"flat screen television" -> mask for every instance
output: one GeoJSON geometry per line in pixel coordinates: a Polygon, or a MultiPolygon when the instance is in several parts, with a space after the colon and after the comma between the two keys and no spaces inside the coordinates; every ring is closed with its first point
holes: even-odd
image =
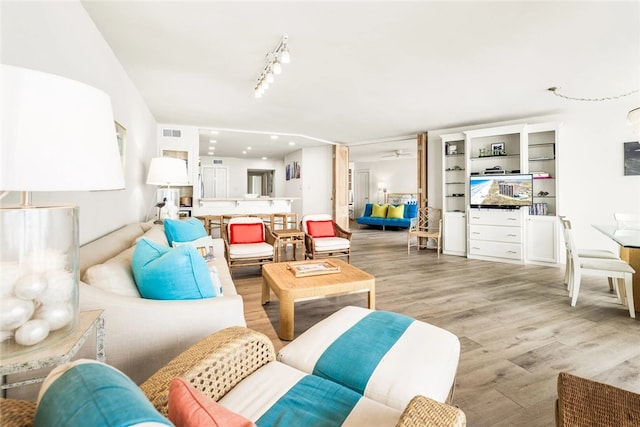
{"type": "Polygon", "coordinates": [[[532,190],[533,178],[532,174],[489,174],[487,175],[475,175],[470,177],[470,206],[473,208],[491,208],[514,209],[524,206],[532,206],[532,190]]]}

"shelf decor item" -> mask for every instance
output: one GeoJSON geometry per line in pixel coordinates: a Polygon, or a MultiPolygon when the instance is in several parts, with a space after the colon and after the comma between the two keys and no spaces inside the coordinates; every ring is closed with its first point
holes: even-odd
{"type": "Polygon", "coordinates": [[[4,196],[11,191],[21,191],[21,203],[16,206],[3,206],[0,210],[0,358],[4,359],[57,342],[75,329],[78,317],[78,206],[37,206],[32,203],[32,192],[109,190],[125,188],[110,99],[107,94],[86,84],[58,76],[2,64],[1,80],[2,85],[0,183],[4,196]]]}

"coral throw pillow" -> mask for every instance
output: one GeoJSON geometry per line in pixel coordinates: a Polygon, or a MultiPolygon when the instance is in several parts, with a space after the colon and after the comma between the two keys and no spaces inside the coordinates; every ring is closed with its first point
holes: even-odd
{"type": "Polygon", "coordinates": [[[334,220],[324,220],[322,221],[307,221],[307,226],[308,234],[313,237],[317,238],[322,237],[333,237],[337,236],[333,221],[334,220]]]}
{"type": "Polygon", "coordinates": [[[230,241],[231,244],[237,244],[260,243],[264,241],[263,224],[259,223],[235,223],[229,225],[230,241]]]}
{"type": "Polygon", "coordinates": [[[371,216],[374,217],[386,218],[387,214],[388,205],[384,204],[385,205],[374,204],[372,208],[372,212],[371,216]]]}
{"type": "Polygon", "coordinates": [[[168,419],[177,427],[255,427],[255,424],[241,415],[234,413],[225,408],[195,388],[188,381],[178,377],[172,380],[169,387],[168,406],[168,419]]]}
{"type": "Polygon", "coordinates": [[[388,208],[387,214],[387,218],[402,219],[404,218],[404,205],[392,206],[391,204],[388,208]]]}

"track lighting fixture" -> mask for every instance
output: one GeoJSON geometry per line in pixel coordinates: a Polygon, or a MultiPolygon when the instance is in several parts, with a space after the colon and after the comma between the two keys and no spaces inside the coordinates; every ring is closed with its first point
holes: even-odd
{"type": "Polygon", "coordinates": [[[274,83],[274,75],[279,75],[282,71],[282,64],[290,62],[290,54],[287,45],[288,35],[283,35],[282,39],[274,50],[267,53],[267,59],[266,64],[259,76],[254,87],[254,93],[256,98],[260,98],[269,87],[269,84],[274,83]]]}

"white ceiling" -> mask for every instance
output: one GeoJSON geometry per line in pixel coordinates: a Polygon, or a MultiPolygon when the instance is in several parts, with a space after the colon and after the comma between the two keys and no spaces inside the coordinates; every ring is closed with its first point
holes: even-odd
{"type": "MultiPolygon", "coordinates": [[[[546,90],[558,85],[565,94],[578,97],[609,97],[640,88],[640,2],[489,2],[395,1],[380,2],[162,1],[81,1],[140,92],[158,122],[196,126],[202,129],[235,129],[260,133],[220,132],[216,138],[216,156],[281,158],[287,152],[320,143],[308,137],[345,144],[379,141],[375,144],[353,146],[350,155],[354,161],[378,159],[398,148],[382,141],[425,131],[557,113],[589,104],[561,99],[546,90]],[[262,98],[255,98],[253,88],[264,66],[267,53],[275,48],[284,33],[288,35],[291,59],[262,98]],[[276,141],[267,138],[271,134],[283,135],[276,141]],[[239,153],[248,146],[253,147],[246,155],[239,153]]],[[[640,103],[638,94],[612,102],[624,109],[640,103]]],[[[207,131],[200,151],[205,155],[210,137],[207,131]]]]}

